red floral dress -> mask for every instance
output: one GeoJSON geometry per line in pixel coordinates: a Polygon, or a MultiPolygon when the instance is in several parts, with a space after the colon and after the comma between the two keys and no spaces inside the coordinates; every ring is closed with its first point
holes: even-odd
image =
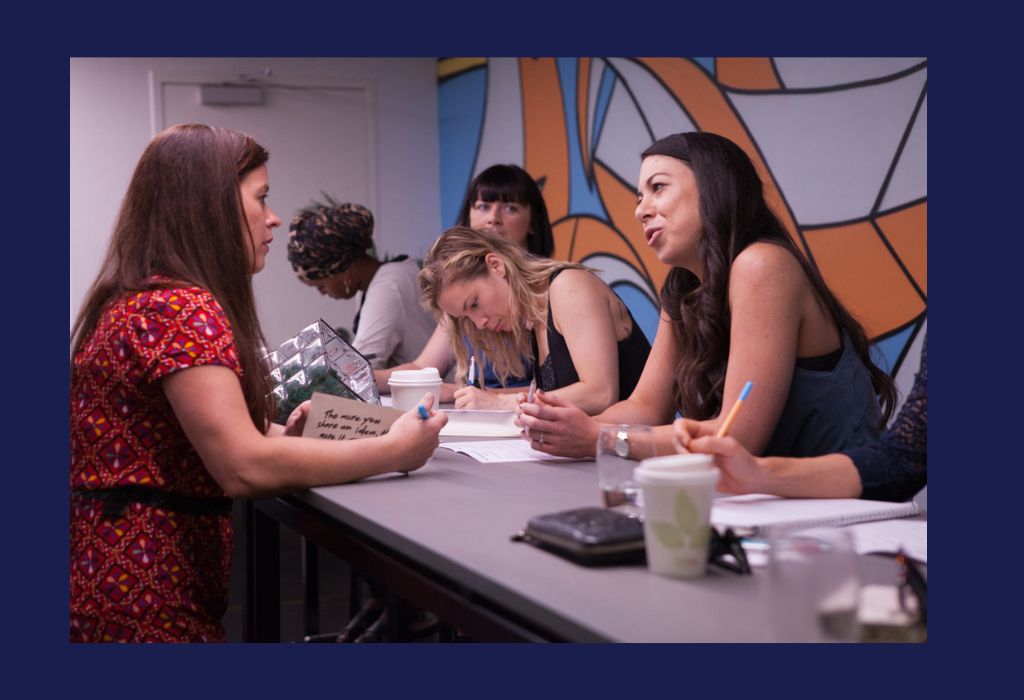
{"type": "Polygon", "coordinates": [[[242,375],[228,319],[214,297],[204,289],[193,287],[135,292],[110,304],[74,359],[71,382],[70,636],[72,641],[224,641],[221,619],[226,609],[233,536],[229,501],[205,468],[174,415],[159,380],[171,372],[203,365],[223,365],[242,375]],[[119,505],[94,497],[99,493],[134,493],[156,494],[156,503],[133,500],[119,505]],[[201,506],[168,508],[166,497],[173,503],[201,506]],[[207,504],[218,504],[212,515],[207,504]]]}

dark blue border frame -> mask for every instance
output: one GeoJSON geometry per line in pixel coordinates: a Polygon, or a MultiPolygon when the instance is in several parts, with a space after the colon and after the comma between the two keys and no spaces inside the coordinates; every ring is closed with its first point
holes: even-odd
{"type": "Polygon", "coordinates": [[[956,13],[941,21],[929,15],[936,7],[898,9],[886,2],[836,6],[826,18],[821,3],[806,3],[795,19],[775,6],[702,8],[628,4],[573,7],[549,2],[488,7],[463,2],[461,8],[422,6],[413,11],[393,6],[337,4],[323,8],[246,4],[158,7],[146,12],[135,2],[117,9],[22,10],[8,71],[8,144],[16,154],[7,169],[18,197],[8,199],[8,342],[7,365],[15,376],[7,423],[9,431],[5,624],[13,686],[54,689],[86,697],[128,692],[140,696],[314,693],[396,695],[403,691],[474,695],[627,695],[699,689],[721,694],[850,695],[936,690],[958,669],[983,687],[972,659],[1000,655],[978,621],[1016,608],[1012,591],[990,608],[1000,585],[989,582],[985,562],[1004,562],[991,551],[1006,517],[988,493],[1014,478],[1019,456],[992,453],[1018,432],[1014,397],[990,368],[1011,364],[1016,344],[1003,348],[992,331],[1014,321],[989,309],[1016,306],[1001,271],[991,269],[1010,256],[988,251],[989,236],[1001,252],[1020,221],[996,215],[1001,203],[1019,200],[1017,160],[1001,143],[1017,131],[995,100],[1018,82],[999,80],[1003,46],[1017,46],[1005,21],[956,13]],[[58,264],[51,267],[48,240],[62,236],[69,205],[62,186],[66,151],[69,56],[269,55],[923,55],[931,62],[929,255],[932,381],[936,389],[930,430],[934,460],[932,641],[923,646],[808,647],[671,645],[374,647],[231,646],[220,648],[71,648],[67,640],[67,457],[68,335],[63,326],[68,295],[63,244],[55,242],[58,264]]]}

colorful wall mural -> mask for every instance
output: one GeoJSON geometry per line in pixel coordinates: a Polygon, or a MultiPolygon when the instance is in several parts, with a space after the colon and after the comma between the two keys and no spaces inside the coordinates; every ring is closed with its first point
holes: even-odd
{"type": "Polygon", "coordinates": [[[657,295],[668,271],[646,246],[634,212],[641,151],[653,141],[671,133],[694,130],[720,133],[743,147],[761,172],[770,203],[793,237],[832,288],[867,329],[876,363],[893,374],[903,396],[910,390],[927,321],[926,214],[927,61],[923,58],[446,58],[438,62],[442,228],[454,224],[465,188],[475,174],[494,163],[517,163],[540,183],[554,227],[557,257],[594,266],[626,303],[651,340],[657,327],[657,295]]]}

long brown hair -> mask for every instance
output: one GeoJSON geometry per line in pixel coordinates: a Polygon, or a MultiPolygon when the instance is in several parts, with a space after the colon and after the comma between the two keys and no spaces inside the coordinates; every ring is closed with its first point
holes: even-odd
{"type": "Polygon", "coordinates": [[[483,351],[503,385],[508,378],[522,372],[522,358],[532,355],[531,332],[525,327],[542,328],[545,324],[551,273],[561,269],[588,269],[582,265],[535,256],[511,241],[489,232],[458,226],[447,229],[435,242],[428,253],[418,277],[424,306],[432,310],[447,330],[451,347],[457,361],[456,379],[460,382],[465,380],[468,364],[468,351],[463,336],[469,341],[477,353],[483,351]],[[515,322],[508,333],[478,329],[468,317],[454,318],[442,311],[438,305],[438,297],[447,286],[487,274],[486,255],[494,253],[504,262],[509,290],[509,305],[515,322]]]}
{"type": "Polygon", "coordinates": [[[257,350],[266,344],[256,312],[251,280],[252,240],[247,235],[239,182],[250,172],[266,163],[270,154],[248,135],[226,129],[197,124],[174,125],[155,136],[142,154],[129,183],[100,272],[87,293],[72,329],[72,357],[76,356],[83,343],[96,326],[107,304],[131,292],[188,284],[204,288],[218,300],[230,322],[243,373],[242,385],[249,412],[256,426],[263,431],[273,413],[273,398],[257,350]]]}
{"type": "Polygon", "coordinates": [[[681,354],[677,369],[676,394],[678,410],[685,415],[697,419],[708,419],[720,414],[726,367],[730,351],[728,290],[731,267],[737,256],[752,243],[765,242],[784,248],[796,258],[811,284],[818,302],[834,322],[838,330],[846,333],[856,353],[868,370],[874,390],[882,403],[883,415],[879,429],[885,426],[894,409],[897,394],[892,379],[870,360],[868,339],[863,328],[829,289],[815,267],[804,257],[764,199],[763,185],[749,157],[733,142],[721,136],[705,132],[688,132],[669,136],[657,141],[642,153],[642,158],[654,155],[667,156],[683,161],[693,172],[698,189],[699,209],[703,230],[699,242],[699,254],[704,267],[703,283],[690,271],[675,266],[667,277],[661,293],[661,307],[672,321],[681,354]]]}

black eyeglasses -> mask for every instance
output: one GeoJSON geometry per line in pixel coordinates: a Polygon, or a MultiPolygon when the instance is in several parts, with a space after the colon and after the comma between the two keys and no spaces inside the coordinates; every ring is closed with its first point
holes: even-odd
{"type": "Polygon", "coordinates": [[[709,550],[708,559],[709,563],[723,569],[739,574],[751,574],[751,569],[741,542],[741,538],[737,536],[731,528],[727,528],[723,533],[719,533],[717,529],[712,526],[710,534],[709,550]]]}

